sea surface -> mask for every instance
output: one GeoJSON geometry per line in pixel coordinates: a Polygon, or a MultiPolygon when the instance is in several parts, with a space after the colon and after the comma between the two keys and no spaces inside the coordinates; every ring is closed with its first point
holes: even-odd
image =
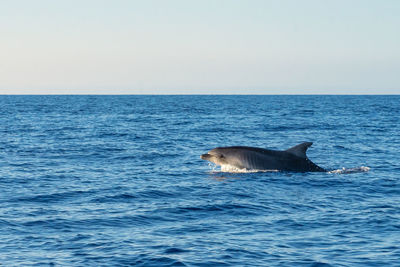
{"type": "Polygon", "coordinates": [[[236,96],[0,96],[0,265],[7,266],[322,266],[400,266],[400,96],[236,96]],[[324,173],[258,172],[242,173],[221,172],[220,168],[200,159],[200,155],[217,146],[241,145],[283,150],[306,141],[314,142],[307,154],[313,162],[332,172],[324,173]]]}

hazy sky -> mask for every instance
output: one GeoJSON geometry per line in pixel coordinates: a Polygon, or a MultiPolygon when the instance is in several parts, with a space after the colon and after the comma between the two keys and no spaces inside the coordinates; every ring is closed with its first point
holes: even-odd
{"type": "Polygon", "coordinates": [[[315,93],[336,94],[400,94],[400,0],[394,0],[226,0],[63,0],[2,0],[0,4],[0,94],[23,93],[85,93],[136,94],[195,93],[226,94],[234,93],[285,94],[311,94],[315,93]]]}

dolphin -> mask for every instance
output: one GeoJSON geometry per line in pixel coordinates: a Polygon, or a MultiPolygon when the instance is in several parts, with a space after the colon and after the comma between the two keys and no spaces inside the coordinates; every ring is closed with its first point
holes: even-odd
{"type": "Polygon", "coordinates": [[[214,148],[207,153],[200,156],[200,158],[214,163],[222,167],[228,166],[240,169],[253,170],[272,170],[296,172],[326,172],[326,170],[318,166],[308,159],[306,152],[309,147],[314,143],[311,142],[305,142],[283,151],[282,151],[251,147],[242,146],[222,147],[214,148]]]}

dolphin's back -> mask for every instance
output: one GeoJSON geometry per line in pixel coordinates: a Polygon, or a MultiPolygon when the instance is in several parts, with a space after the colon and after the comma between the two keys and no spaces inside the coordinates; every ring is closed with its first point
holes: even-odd
{"type": "Polygon", "coordinates": [[[278,151],[266,149],[252,147],[238,146],[233,147],[226,147],[230,150],[232,154],[236,154],[236,156],[239,160],[244,168],[248,169],[269,170],[277,170],[286,169],[284,165],[285,160],[285,156],[282,151],[278,151]]]}
{"type": "Polygon", "coordinates": [[[236,159],[234,161],[236,166],[241,168],[261,170],[274,170],[297,171],[301,172],[310,171],[326,171],[319,167],[309,160],[306,156],[302,157],[288,151],[279,151],[253,147],[239,146],[233,146],[231,147],[222,147],[217,149],[224,150],[226,155],[232,159],[236,159]]]}

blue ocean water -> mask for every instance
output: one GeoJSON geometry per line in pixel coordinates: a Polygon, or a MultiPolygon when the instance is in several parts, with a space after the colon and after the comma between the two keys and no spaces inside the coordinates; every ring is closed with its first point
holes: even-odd
{"type": "Polygon", "coordinates": [[[0,265],[15,266],[400,266],[400,122],[400,96],[0,96],[0,265]],[[334,171],[330,173],[300,173],[280,172],[234,173],[223,172],[199,159],[200,155],[217,146],[245,145],[283,150],[305,141],[315,142],[307,153],[310,159],[321,167],[334,171]]]}

